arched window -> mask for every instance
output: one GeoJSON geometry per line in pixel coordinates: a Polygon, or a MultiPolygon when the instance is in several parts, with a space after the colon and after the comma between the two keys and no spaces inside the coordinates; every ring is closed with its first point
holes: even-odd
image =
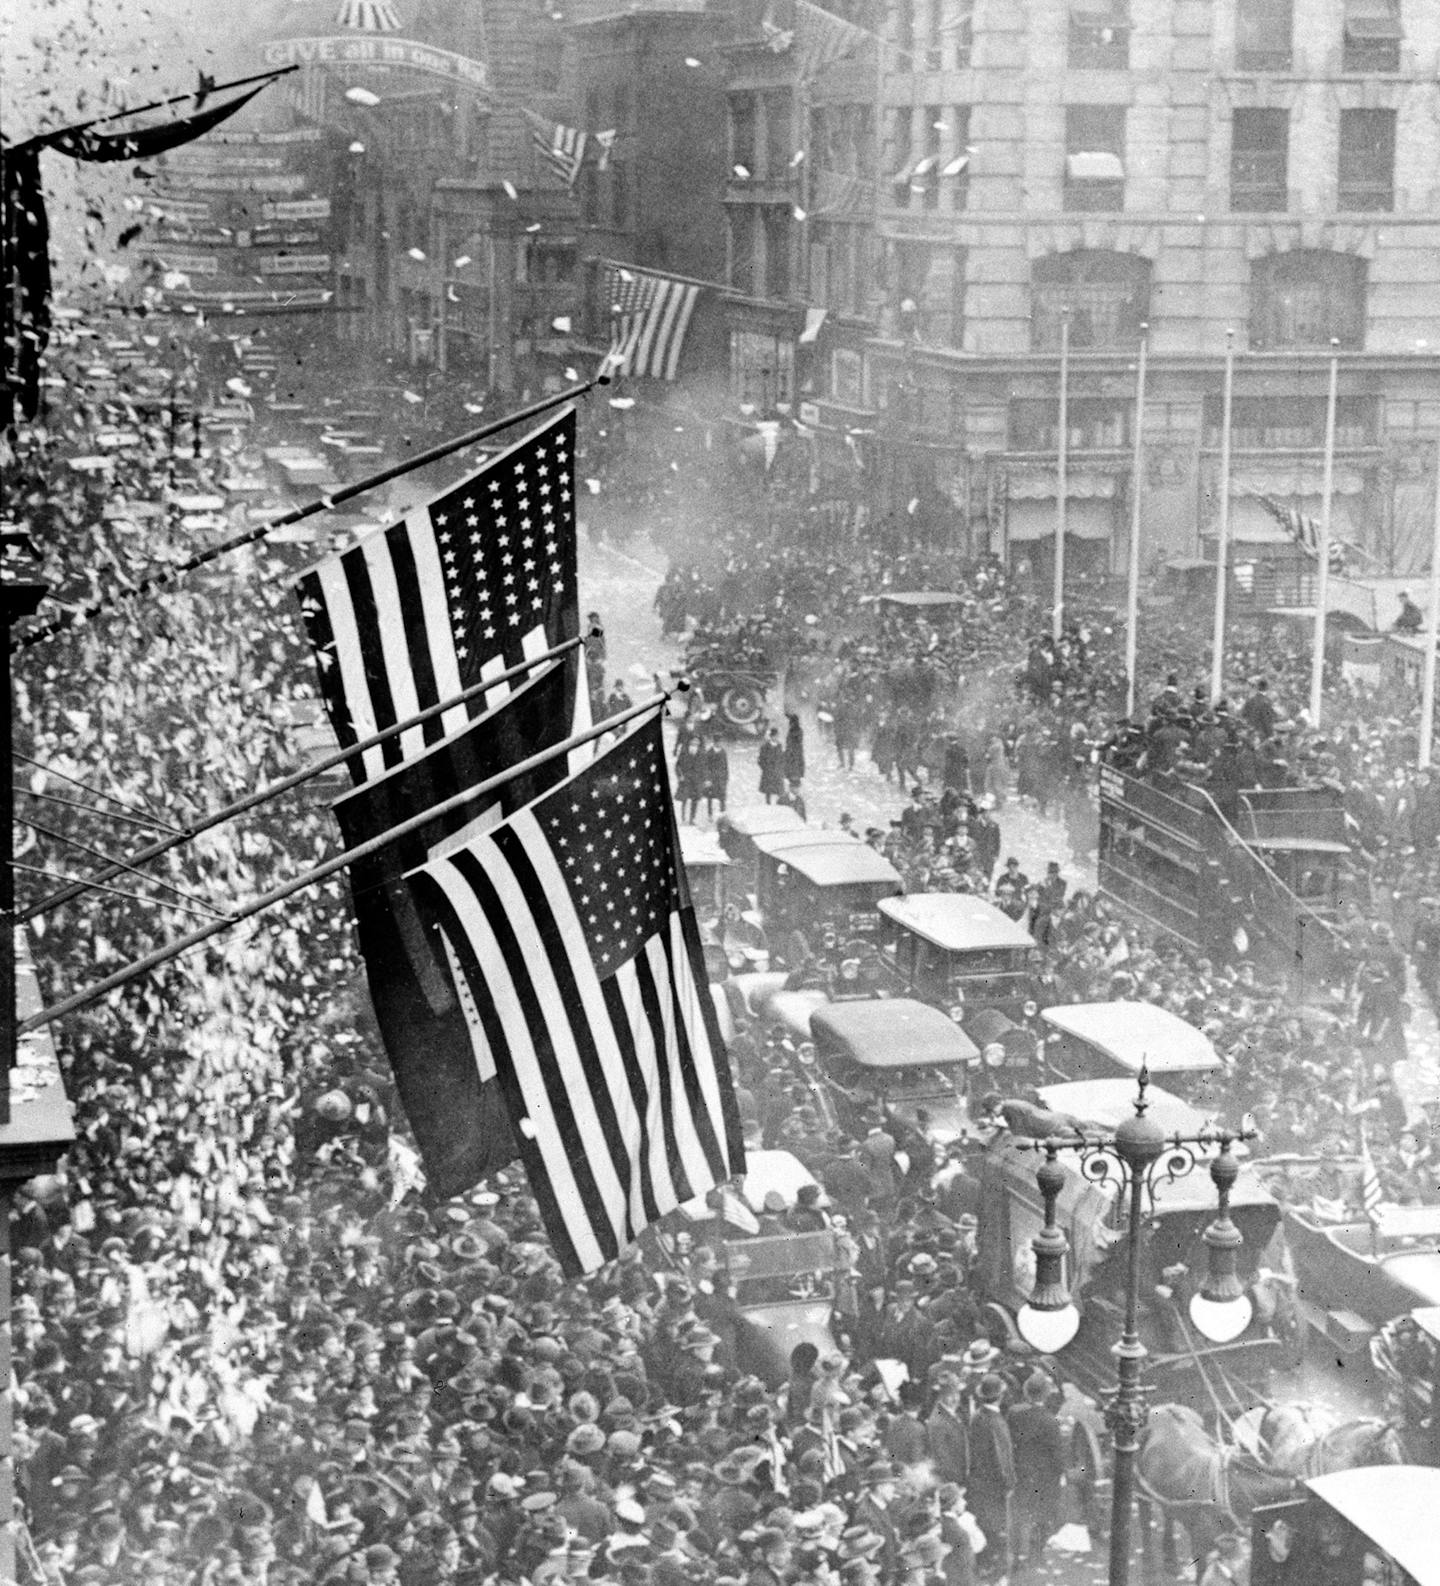
{"type": "Polygon", "coordinates": [[[1356,256],[1323,250],[1300,250],[1263,256],[1252,263],[1249,337],[1252,350],[1328,347],[1334,337],[1342,348],[1359,349],[1364,345],[1366,262],[1356,256]]]}
{"type": "Polygon", "coordinates": [[[1151,280],[1151,262],[1129,253],[1084,249],[1046,256],[1035,263],[1032,278],[1032,351],[1054,351],[1060,347],[1062,318],[1068,310],[1071,348],[1128,348],[1139,342],[1140,326],[1148,317],[1151,280]]]}

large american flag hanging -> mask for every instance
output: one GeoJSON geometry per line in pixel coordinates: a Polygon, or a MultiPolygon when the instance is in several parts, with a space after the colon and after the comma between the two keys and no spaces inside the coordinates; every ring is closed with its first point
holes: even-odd
{"type": "MultiPolygon", "coordinates": [[[[342,748],[398,722],[579,633],[574,496],[575,409],[572,404],[442,495],[320,564],[298,580],[301,606],[317,660],[322,697],[342,748]]],[[[392,738],[349,763],[356,783],[375,776],[463,725],[509,691],[504,685],[392,738]]],[[[572,706],[573,726],[588,726],[588,697],[582,685],[572,706]]]]}
{"type": "Polygon", "coordinates": [[[698,285],[626,265],[611,264],[607,273],[612,319],[612,343],[606,360],[609,370],[631,376],[647,376],[668,380],[675,379],[680,355],[699,292],[698,285]]]}
{"type": "Polygon", "coordinates": [[[557,1255],[570,1276],[592,1272],[617,1255],[647,1224],[743,1170],[744,1154],[733,1088],[710,997],[698,932],[681,863],[658,715],[557,788],[447,857],[434,859],[409,878],[425,921],[443,933],[455,955],[485,1029],[524,1165],[557,1255]]]}

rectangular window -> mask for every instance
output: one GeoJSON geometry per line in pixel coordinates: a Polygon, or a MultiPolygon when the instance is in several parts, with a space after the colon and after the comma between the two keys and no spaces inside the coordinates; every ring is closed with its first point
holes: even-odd
{"type": "Polygon", "coordinates": [[[928,44],[925,52],[924,67],[927,72],[938,72],[945,69],[944,44],[946,25],[947,0],[927,0],[927,26],[928,44]]]}
{"type": "MultiPolygon", "coordinates": [[[[1232,407],[1232,446],[1241,450],[1316,450],[1323,449],[1326,419],[1325,398],[1271,396],[1264,398],[1235,398],[1232,407]]],[[[1337,400],[1336,437],[1338,446],[1362,447],[1376,444],[1379,426],[1377,399],[1368,396],[1342,397],[1337,400]]],[[[1220,446],[1223,400],[1220,392],[1206,394],[1204,417],[1204,445],[1211,450],[1220,446]]]]}
{"type": "Polygon", "coordinates": [[[1348,73],[1392,73],[1400,70],[1400,51],[1403,34],[1400,21],[1398,0],[1345,0],[1343,31],[1342,70],[1348,73]]]}
{"type": "Polygon", "coordinates": [[[1124,209],[1125,108],[1121,106],[1067,106],[1066,111],[1066,158],[1063,188],[1065,209],[1071,211],[1115,211],[1124,209]]]}
{"type": "Polygon", "coordinates": [[[765,297],[775,301],[784,301],[790,296],[791,266],[790,256],[791,234],[790,213],[788,209],[775,208],[766,210],[764,219],[766,264],[765,297]]]}
{"type": "Polygon", "coordinates": [[[1288,111],[1276,109],[1243,109],[1234,111],[1232,118],[1231,183],[1231,209],[1238,212],[1283,211],[1288,208],[1288,111]]]}
{"type": "Polygon", "coordinates": [[[1070,0],[1067,62],[1070,69],[1097,70],[1126,70],[1129,64],[1130,23],[1127,0],[1070,0]]]}
{"type": "Polygon", "coordinates": [[[914,141],[914,110],[907,105],[894,108],[889,144],[893,164],[890,177],[891,201],[897,207],[909,207],[913,170],[920,157],[914,141]]]}
{"type": "MultiPolygon", "coordinates": [[[[913,50],[916,40],[916,27],[915,0],[896,0],[894,11],[894,42],[897,51],[908,52],[913,50]]],[[[914,62],[903,62],[903,70],[914,70],[914,62]]]]}
{"type": "MultiPolygon", "coordinates": [[[[1072,399],[1067,405],[1067,424],[1070,448],[1076,450],[1121,450],[1130,444],[1130,428],[1133,405],[1128,399],[1072,399]]],[[[1011,450],[1023,452],[1053,452],[1058,450],[1058,399],[1012,399],[1008,414],[1008,445],[1011,450]]]]}
{"type": "Polygon", "coordinates": [[[1239,70],[1261,72],[1289,70],[1292,57],[1292,0],[1238,0],[1236,15],[1236,65],[1239,70]]]}
{"type": "Polygon", "coordinates": [[[941,180],[949,208],[955,212],[967,208],[970,171],[969,138],[970,106],[952,106],[950,114],[949,152],[941,168],[941,180]]]}
{"type": "Polygon", "coordinates": [[[1338,206],[1341,210],[1390,211],[1394,205],[1394,173],[1396,112],[1384,109],[1348,109],[1341,111],[1338,159],[1338,206]]]}
{"type": "Polygon", "coordinates": [[[763,178],[769,185],[787,182],[791,170],[790,162],[798,144],[792,123],[792,95],[788,89],[776,92],[767,92],[763,97],[763,111],[765,131],[765,153],[763,178]]]}
{"type": "Polygon", "coordinates": [[[732,179],[745,180],[756,175],[756,109],[754,97],[749,94],[732,94],[728,99],[729,122],[729,147],[732,179]]]}
{"type": "Polygon", "coordinates": [[[755,292],[754,217],[751,206],[740,206],[730,210],[728,218],[730,263],[729,284],[734,290],[746,296],[753,296],[755,292]]]}

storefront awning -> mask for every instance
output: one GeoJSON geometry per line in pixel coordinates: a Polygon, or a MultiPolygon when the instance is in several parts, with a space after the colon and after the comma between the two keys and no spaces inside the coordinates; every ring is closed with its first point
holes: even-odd
{"type": "Polygon", "coordinates": [[[1072,180],[1087,181],[1115,181],[1124,179],[1124,166],[1120,156],[1112,152],[1100,151],[1082,151],[1068,154],[1066,168],[1068,177],[1072,180]]]}
{"type": "MultiPolygon", "coordinates": [[[[1082,470],[1071,470],[1067,476],[1067,499],[1111,499],[1117,494],[1117,481],[1114,475],[1082,470]]],[[[1010,500],[1035,500],[1054,499],[1058,494],[1058,479],[1054,470],[1045,473],[1009,478],[1007,494],[1010,500]]]]}

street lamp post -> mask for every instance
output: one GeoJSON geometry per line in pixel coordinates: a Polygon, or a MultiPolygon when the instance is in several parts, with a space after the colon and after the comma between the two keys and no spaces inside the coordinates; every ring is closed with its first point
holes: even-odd
{"type": "Polygon", "coordinates": [[[1134,1114],[1109,1134],[1066,1134],[1014,1144],[1046,1153],[1036,1178],[1044,1204],[1044,1226],[1033,1242],[1037,1271],[1031,1297],[1016,1319],[1022,1337],[1041,1353],[1056,1353],[1073,1339],[1080,1323],[1064,1275],[1069,1243],[1055,1216],[1055,1204],[1066,1178],[1057,1156],[1063,1150],[1079,1152],[1086,1177],[1096,1183],[1115,1182],[1128,1199],[1128,1239],[1123,1331],[1112,1351],[1117,1367],[1117,1386],[1105,1411],[1115,1456],[1108,1580],[1111,1586],[1128,1586],[1132,1545],[1136,1462],[1147,1417],[1147,1388],[1142,1379],[1148,1351],[1139,1334],[1140,1257],[1146,1201],[1153,1206],[1156,1184],[1185,1176],[1201,1162],[1206,1148],[1219,1148],[1208,1166],[1218,1199],[1217,1216],[1206,1229],[1207,1273],[1204,1285],[1190,1303],[1190,1319],[1204,1336],[1220,1344],[1235,1340],[1250,1322],[1253,1308],[1236,1272],[1241,1236],[1229,1213],[1229,1196],[1240,1170],[1232,1146],[1255,1137],[1255,1130],[1205,1129],[1194,1135],[1168,1134],[1147,1115],[1148,1070],[1141,1066],[1134,1114]]]}

